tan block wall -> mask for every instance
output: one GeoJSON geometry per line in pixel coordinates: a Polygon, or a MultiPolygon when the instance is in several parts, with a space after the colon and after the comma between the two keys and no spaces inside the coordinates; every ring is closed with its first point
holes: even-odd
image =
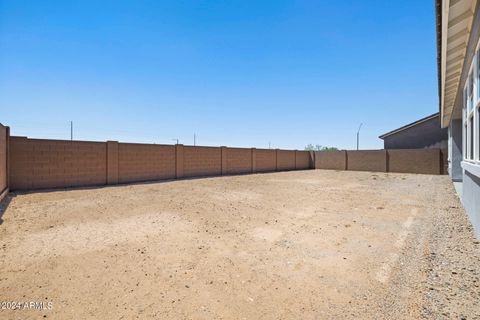
{"type": "Polygon", "coordinates": [[[119,150],[118,143],[117,141],[108,141],[106,142],[107,154],[106,164],[107,168],[107,184],[118,184],[119,180],[118,154],[119,150]]]}
{"type": "Polygon", "coordinates": [[[4,126],[0,124],[0,200],[5,191],[8,187],[8,170],[7,166],[8,162],[8,127],[4,126]]]}
{"type": "Polygon", "coordinates": [[[438,149],[410,149],[408,150],[388,150],[389,166],[389,172],[409,173],[432,174],[442,174],[441,151],[438,149]]]}
{"type": "Polygon", "coordinates": [[[276,151],[271,149],[256,149],[256,172],[266,172],[275,171],[276,169],[276,151]]]}
{"type": "Polygon", "coordinates": [[[315,168],[319,169],[342,170],[346,170],[347,160],[347,155],[346,151],[319,151],[315,153],[315,168]]]}
{"type": "Polygon", "coordinates": [[[11,163],[8,170],[0,170],[0,187],[9,184],[12,190],[19,190],[98,185],[190,177],[213,176],[218,175],[301,169],[311,168],[310,152],[302,151],[256,149],[254,148],[203,147],[176,145],[164,145],[121,143],[115,141],[97,142],[33,139],[22,137],[11,137],[10,142],[2,137],[2,127],[0,127],[0,165],[11,163]]]}
{"type": "Polygon", "coordinates": [[[448,175],[448,149],[441,149],[441,157],[442,155],[441,163],[441,167],[442,171],[441,174],[446,175],[448,175]]]}
{"type": "Polygon", "coordinates": [[[315,169],[322,169],[353,170],[360,171],[385,172],[415,173],[422,174],[447,174],[446,167],[449,164],[446,161],[446,150],[434,149],[400,149],[396,150],[373,150],[351,151],[329,151],[315,152],[315,169]]]}
{"type": "Polygon", "coordinates": [[[226,154],[227,174],[231,174],[252,173],[252,149],[240,148],[227,148],[226,154]]]}
{"type": "Polygon", "coordinates": [[[222,169],[222,155],[221,148],[215,147],[203,147],[183,146],[184,170],[184,177],[206,176],[221,175],[222,169]]]}
{"type": "Polygon", "coordinates": [[[296,151],[296,162],[295,160],[296,165],[296,169],[309,169],[311,166],[311,155],[309,151],[296,151]]]}
{"type": "Polygon", "coordinates": [[[277,150],[277,170],[291,170],[295,169],[295,151],[287,150],[277,150]]]}
{"type": "Polygon", "coordinates": [[[129,143],[118,143],[118,180],[120,183],[140,181],[167,179],[173,179],[176,175],[176,162],[175,146],[170,145],[137,144],[129,143]]]}
{"type": "Polygon", "coordinates": [[[385,172],[387,172],[387,157],[386,150],[365,150],[360,151],[354,150],[356,151],[347,151],[347,170],[360,171],[385,172]]]}
{"type": "Polygon", "coordinates": [[[99,185],[106,183],[106,144],[98,142],[89,142],[53,140],[29,139],[18,137],[10,137],[10,187],[12,190],[21,189],[34,189],[60,187],[99,185]]]}

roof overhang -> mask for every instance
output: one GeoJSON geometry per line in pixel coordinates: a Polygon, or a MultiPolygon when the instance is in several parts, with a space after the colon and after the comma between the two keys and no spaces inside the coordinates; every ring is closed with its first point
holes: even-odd
{"type": "Polygon", "coordinates": [[[442,127],[447,127],[451,121],[457,95],[463,93],[459,86],[464,64],[468,42],[470,37],[472,23],[476,0],[436,0],[437,34],[437,51],[439,79],[439,95],[441,120],[440,122],[442,127]]]}

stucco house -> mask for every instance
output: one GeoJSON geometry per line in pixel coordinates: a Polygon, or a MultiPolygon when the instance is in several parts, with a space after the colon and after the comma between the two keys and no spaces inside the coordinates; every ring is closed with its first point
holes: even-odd
{"type": "Polygon", "coordinates": [[[440,115],[438,112],[429,116],[428,116],[389,132],[382,135],[378,138],[384,140],[384,149],[410,149],[433,148],[437,148],[446,149],[448,146],[448,129],[440,127],[440,115]]]}
{"type": "Polygon", "coordinates": [[[449,173],[456,185],[465,209],[473,223],[477,236],[480,236],[480,41],[480,15],[479,0],[436,0],[438,85],[440,121],[440,126],[448,129],[448,145],[449,173]]]}

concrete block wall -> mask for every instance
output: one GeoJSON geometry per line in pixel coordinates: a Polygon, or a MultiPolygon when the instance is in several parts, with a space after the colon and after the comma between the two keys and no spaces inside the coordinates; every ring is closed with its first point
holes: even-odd
{"type": "Polygon", "coordinates": [[[310,152],[300,151],[295,151],[295,169],[308,169],[312,167],[313,162],[312,160],[312,156],[310,152]]]}
{"type": "Polygon", "coordinates": [[[440,149],[413,149],[403,150],[388,150],[389,172],[410,173],[435,174],[442,174],[442,157],[440,149]]]}
{"type": "Polygon", "coordinates": [[[118,143],[118,182],[122,183],[129,182],[144,181],[166,179],[172,179],[176,178],[176,148],[172,145],[158,145],[144,144],[122,143],[118,143]]]}
{"type": "Polygon", "coordinates": [[[2,128],[0,127],[0,166],[4,157],[5,167],[11,164],[8,169],[0,170],[0,186],[9,185],[11,190],[22,190],[82,186],[89,186],[168,179],[222,175],[312,168],[311,154],[305,151],[273,150],[246,148],[213,147],[193,146],[120,143],[116,141],[98,142],[33,139],[22,137],[11,137],[8,141],[2,138],[2,128]],[[8,156],[4,153],[1,150],[9,150],[8,156]],[[9,183],[1,182],[9,179],[9,183]]]}
{"type": "Polygon", "coordinates": [[[106,158],[107,166],[107,177],[106,175],[107,184],[117,184],[119,181],[119,165],[118,146],[118,142],[114,141],[108,141],[106,142],[107,152],[107,160],[106,158]]]}
{"type": "Polygon", "coordinates": [[[211,176],[222,175],[222,149],[218,147],[207,147],[187,146],[183,146],[183,165],[184,177],[192,177],[211,176]]]}
{"type": "Polygon", "coordinates": [[[252,149],[240,148],[227,148],[226,156],[227,160],[226,166],[227,165],[226,173],[229,174],[253,173],[253,164],[252,149]]]}
{"type": "Polygon", "coordinates": [[[295,151],[289,150],[282,150],[278,149],[277,152],[277,170],[283,171],[284,170],[294,170],[296,167],[296,158],[295,151]]]}
{"type": "Polygon", "coordinates": [[[443,169],[444,163],[444,155],[441,149],[393,149],[391,150],[372,150],[352,151],[348,150],[338,151],[327,151],[315,152],[315,168],[320,169],[349,170],[360,171],[383,172],[415,173],[422,174],[446,174],[443,169]]]}
{"type": "Polygon", "coordinates": [[[276,150],[268,149],[256,149],[256,172],[267,172],[276,171],[276,157],[277,153],[276,150]]]}
{"type": "Polygon", "coordinates": [[[9,127],[4,126],[0,124],[0,201],[5,197],[8,192],[8,150],[9,142],[8,144],[9,138],[9,127]]]}
{"type": "Polygon", "coordinates": [[[364,150],[360,151],[354,150],[356,151],[347,151],[347,170],[358,171],[387,172],[387,154],[386,150],[364,150]]]}
{"type": "Polygon", "coordinates": [[[441,163],[441,170],[442,170],[441,174],[443,174],[447,175],[448,173],[449,160],[448,159],[448,149],[442,148],[441,150],[440,148],[442,158],[441,163]]]}
{"type": "Polygon", "coordinates": [[[9,182],[11,190],[28,189],[33,189],[95,185],[99,185],[106,184],[107,180],[107,149],[105,143],[97,142],[68,141],[35,139],[30,139],[19,137],[11,137],[9,143],[9,163],[10,177],[9,182]]]}
{"type": "Polygon", "coordinates": [[[347,151],[325,151],[323,152],[315,152],[315,168],[321,169],[340,170],[347,170],[347,151]]]}

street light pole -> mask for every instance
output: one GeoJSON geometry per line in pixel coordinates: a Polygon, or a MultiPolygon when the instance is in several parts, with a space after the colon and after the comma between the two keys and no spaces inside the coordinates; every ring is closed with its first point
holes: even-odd
{"type": "Polygon", "coordinates": [[[361,128],[363,124],[364,123],[361,123],[358,129],[357,134],[357,150],[359,150],[359,137],[361,128]]]}

